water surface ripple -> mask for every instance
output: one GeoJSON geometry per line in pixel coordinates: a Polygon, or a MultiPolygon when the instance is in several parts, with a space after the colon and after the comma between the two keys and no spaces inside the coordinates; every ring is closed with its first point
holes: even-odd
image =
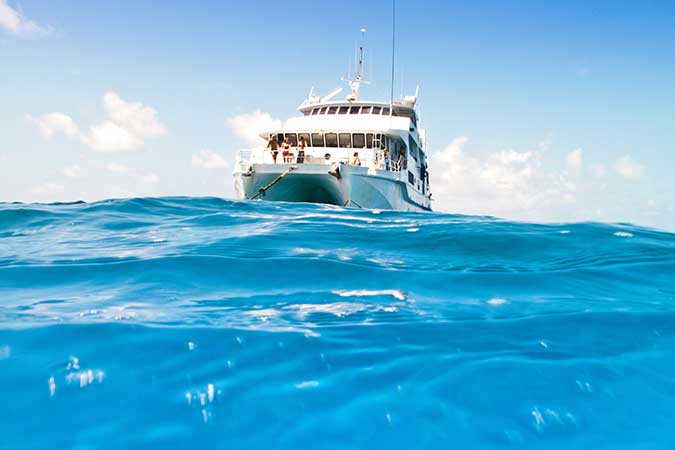
{"type": "Polygon", "coordinates": [[[368,211],[314,205],[227,201],[213,198],[160,198],[45,205],[0,204],[0,449],[197,448],[371,449],[524,448],[663,449],[675,446],[675,234],[627,225],[589,223],[540,225],[447,214],[368,211]]]}

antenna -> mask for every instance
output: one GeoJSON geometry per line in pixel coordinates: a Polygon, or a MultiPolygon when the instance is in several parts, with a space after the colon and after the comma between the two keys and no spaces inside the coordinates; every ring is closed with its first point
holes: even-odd
{"type": "Polygon", "coordinates": [[[359,91],[361,84],[369,84],[363,78],[364,48],[363,43],[367,29],[362,27],[360,30],[362,37],[362,41],[359,47],[358,58],[358,64],[355,76],[353,80],[349,78],[342,78],[342,80],[347,81],[351,88],[351,94],[347,96],[347,100],[354,101],[358,99],[359,91]]]}
{"type": "Polygon", "coordinates": [[[392,55],[391,76],[391,80],[390,103],[392,106],[390,109],[390,116],[393,112],[394,84],[395,78],[395,46],[396,24],[396,0],[392,0],[392,55]]]}
{"type": "Polygon", "coordinates": [[[365,34],[368,30],[366,28],[362,28],[360,29],[361,35],[361,43],[359,47],[359,61],[358,66],[357,79],[360,80],[363,78],[363,74],[364,52],[364,48],[365,34]]]}

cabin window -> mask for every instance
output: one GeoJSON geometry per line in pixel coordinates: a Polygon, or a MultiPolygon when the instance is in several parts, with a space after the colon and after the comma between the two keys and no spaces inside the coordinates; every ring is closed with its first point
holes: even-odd
{"type": "Polygon", "coordinates": [[[360,107],[356,106],[352,106],[350,109],[349,114],[358,114],[359,112],[360,107]]]}
{"type": "Polygon", "coordinates": [[[343,106],[339,108],[339,110],[338,114],[347,114],[349,107],[347,106],[343,106]]]}
{"type": "Polygon", "coordinates": [[[382,116],[383,115],[390,115],[390,108],[388,107],[387,107],[383,108],[382,116]]]}
{"type": "Polygon", "coordinates": [[[324,139],[324,135],[321,133],[312,133],[311,138],[311,143],[312,147],[325,147],[324,139]]]}
{"type": "Polygon", "coordinates": [[[414,174],[409,171],[408,172],[408,180],[410,184],[414,186],[415,184],[415,178],[414,174]]]}
{"type": "Polygon", "coordinates": [[[414,126],[416,126],[416,115],[413,109],[407,108],[394,108],[393,113],[394,116],[401,117],[405,117],[410,118],[411,121],[414,126]]]}
{"type": "Polygon", "coordinates": [[[325,147],[337,147],[338,145],[338,138],[336,133],[326,133],[325,136],[325,147]]]}
{"type": "Polygon", "coordinates": [[[336,106],[331,106],[333,107],[329,107],[327,114],[336,114],[338,107],[336,106]]]}
{"type": "Polygon", "coordinates": [[[365,146],[365,135],[362,133],[354,133],[353,136],[353,147],[356,148],[364,148],[365,146]]]}
{"type": "Polygon", "coordinates": [[[327,107],[322,107],[319,112],[319,114],[325,114],[325,113],[327,109],[327,107]]]}
{"type": "Polygon", "coordinates": [[[301,138],[304,138],[306,147],[307,146],[310,146],[310,134],[308,133],[299,133],[298,136],[298,140],[299,142],[301,138]]]}
{"type": "Polygon", "coordinates": [[[276,136],[276,138],[278,145],[281,145],[283,142],[284,138],[284,134],[282,133],[278,133],[276,136]]]}
{"type": "Polygon", "coordinates": [[[372,107],[370,106],[364,106],[363,108],[362,106],[360,113],[363,114],[370,114],[371,112],[372,107]]]}
{"type": "Polygon", "coordinates": [[[319,108],[314,108],[311,113],[311,115],[315,115],[319,112],[319,108]]]}
{"type": "Polygon", "coordinates": [[[286,133],[285,136],[288,139],[291,146],[296,147],[298,142],[297,134],[293,133],[286,133]]]}
{"type": "Polygon", "coordinates": [[[352,146],[351,133],[340,133],[339,136],[339,146],[342,148],[351,148],[352,146]]]}
{"type": "Polygon", "coordinates": [[[368,133],[367,135],[366,133],[366,147],[368,148],[372,148],[373,146],[373,135],[372,133],[368,133]]]}
{"type": "Polygon", "coordinates": [[[377,114],[378,116],[381,112],[382,108],[378,106],[373,106],[372,110],[372,114],[377,114]]]}

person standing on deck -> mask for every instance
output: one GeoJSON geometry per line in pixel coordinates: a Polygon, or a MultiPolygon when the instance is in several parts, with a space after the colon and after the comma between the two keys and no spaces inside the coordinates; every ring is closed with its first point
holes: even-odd
{"type": "Polygon", "coordinates": [[[306,141],[304,136],[300,136],[297,148],[298,148],[297,161],[297,163],[304,163],[305,155],[305,153],[306,141]]]}
{"type": "Polygon", "coordinates": [[[272,133],[269,138],[267,148],[271,150],[272,157],[275,164],[276,164],[277,157],[279,152],[278,151],[278,144],[276,138],[272,133]]]}

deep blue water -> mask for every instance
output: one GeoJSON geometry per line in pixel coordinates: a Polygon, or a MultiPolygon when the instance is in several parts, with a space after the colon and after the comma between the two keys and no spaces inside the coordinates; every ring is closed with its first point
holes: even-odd
{"type": "Polygon", "coordinates": [[[50,205],[0,204],[0,449],[124,449],[147,448],[200,449],[446,449],[450,448],[615,449],[666,449],[675,447],[675,235],[629,225],[585,224],[537,225],[446,214],[365,211],[324,206],[179,198],[50,205]]]}

